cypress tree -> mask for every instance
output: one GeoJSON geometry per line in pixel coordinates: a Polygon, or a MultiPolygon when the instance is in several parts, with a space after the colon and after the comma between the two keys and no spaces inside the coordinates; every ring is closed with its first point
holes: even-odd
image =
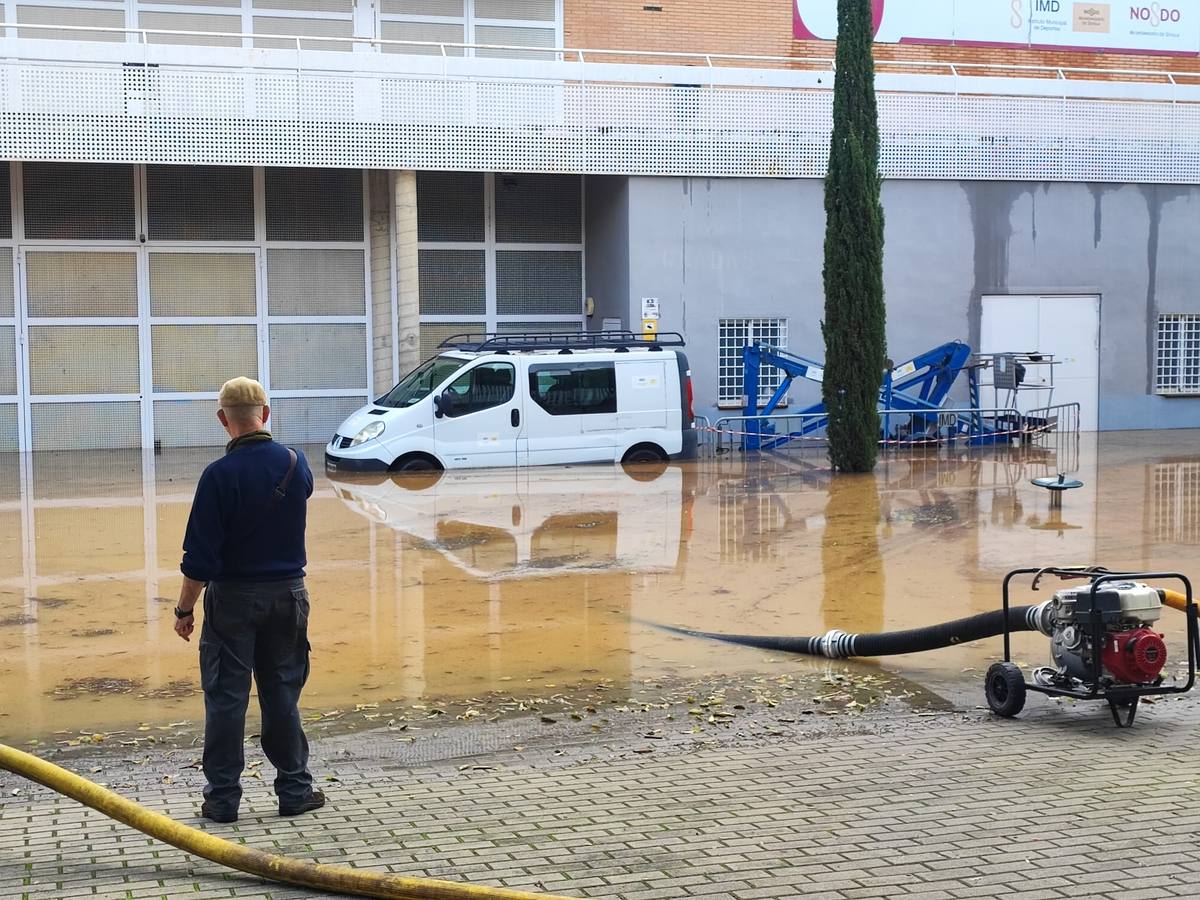
{"type": "Polygon", "coordinates": [[[828,439],[830,461],[837,471],[864,472],[874,469],[881,423],[877,407],[886,355],[885,312],[883,289],[883,215],[880,203],[879,146],[873,62],[871,0],[838,0],[838,31],[833,108],[833,129],[825,188],[826,225],[824,266],[825,312],[822,328],[827,353],[822,392],[829,415],[828,439]]]}

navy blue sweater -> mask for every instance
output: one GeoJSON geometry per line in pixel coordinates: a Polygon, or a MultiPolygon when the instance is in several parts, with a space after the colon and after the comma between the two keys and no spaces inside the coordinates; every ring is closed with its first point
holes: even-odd
{"type": "Polygon", "coordinates": [[[313,492],[313,476],[303,453],[297,450],[298,462],[286,495],[266,511],[269,496],[285,475],[290,461],[286,447],[267,439],[238,445],[204,469],[196,489],[184,539],[181,571],[189,578],[200,582],[223,581],[257,582],[303,577],[306,563],[305,534],[307,499],[313,492]]]}

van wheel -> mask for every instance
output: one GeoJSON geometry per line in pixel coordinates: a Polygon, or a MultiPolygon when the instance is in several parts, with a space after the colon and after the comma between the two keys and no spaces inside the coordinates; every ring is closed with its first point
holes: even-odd
{"type": "Polygon", "coordinates": [[[666,462],[667,454],[660,448],[652,444],[641,444],[635,446],[626,452],[622,459],[622,464],[633,463],[643,463],[666,462]]]}
{"type": "Polygon", "coordinates": [[[413,455],[394,462],[390,468],[392,472],[403,473],[428,473],[440,471],[441,467],[435,460],[427,456],[419,455],[413,455]]]}

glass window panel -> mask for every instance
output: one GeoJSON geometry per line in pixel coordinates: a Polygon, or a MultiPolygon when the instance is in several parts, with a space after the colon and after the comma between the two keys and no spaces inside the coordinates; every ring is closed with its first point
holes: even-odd
{"type": "Polygon", "coordinates": [[[266,170],[266,219],[267,239],[273,241],[363,241],[363,177],[361,171],[334,169],[290,169],[275,168],[266,170]]]}
{"type": "Polygon", "coordinates": [[[578,251],[496,251],[497,286],[497,311],[501,314],[569,314],[580,313],[582,308],[582,254],[578,251]]]}
{"type": "Polygon", "coordinates": [[[449,405],[443,403],[442,410],[448,417],[459,417],[505,404],[512,400],[515,390],[515,367],[508,363],[488,363],[469,370],[453,380],[446,389],[451,395],[445,399],[450,401],[449,405]]]}
{"type": "MultiPolygon", "coordinates": [[[[305,38],[327,37],[348,38],[353,37],[353,25],[350,19],[328,19],[254,16],[253,21],[253,33],[258,34],[293,36],[305,38]]],[[[309,39],[301,41],[301,49],[348,52],[354,45],[347,41],[324,41],[309,39]]],[[[254,39],[255,48],[295,49],[296,43],[290,36],[278,39],[254,39]]]]}
{"type": "Polygon", "coordinates": [[[421,249],[418,253],[420,310],[422,314],[460,315],[485,313],[486,304],[485,250],[443,250],[421,249]]]}
{"type": "Polygon", "coordinates": [[[225,381],[240,375],[257,378],[258,372],[257,347],[257,329],[255,325],[156,325],[151,328],[153,389],[158,392],[184,392],[217,391],[225,381]]]}
{"type": "Polygon", "coordinates": [[[0,326],[0,395],[17,395],[16,348],[16,330],[14,325],[0,326]]]}
{"type": "Polygon", "coordinates": [[[187,166],[147,166],[148,235],[151,240],[190,241],[253,241],[254,237],[253,169],[247,167],[187,166]]]}
{"type": "MultiPolygon", "coordinates": [[[[36,450],[134,449],[141,445],[140,415],[140,402],[125,402],[34,403],[31,408],[31,426],[32,448],[36,450]]],[[[79,530],[79,509],[62,510],[73,517],[71,526],[79,530]]],[[[119,511],[124,514],[137,516],[140,530],[141,509],[119,511]]]]}
{"type": "Polygon", "coordinates": [[[136,254],[127,252],[72,252],[30,251],[25,254],[28,314],[32,317],[70,316],[77,317],[105,316],[130,317],[138,313],[137,295],[136,254]]]}
{"type": "MultiPolygon", "coordinates": [[[[475,43],[505,47],[541,47],[554,48],[556,44],[556,31],[552,28],[538,28],[477,25],[475,29],[475,43]]],[[[528,51],[504,49],[495,50],[479,49],[474,52],[480,57],[553,60],[556,55],[553,51],[528,51]]]]}
{"type": "Polygon", "coordinates": [[[153,402],[155,443],[163,447],[188,447],[221,446],[229,440],[217,418],[217,404],[215,400],[161,400],[153,402]]]}
{"type": "MultiPolygon", "coordinates": [[[[18,450],[17,407],[16,403],[0,404],[0,452],[14,452],[18,450]]],[[[0,517],[0,531],[12,535],[20,533],[12,528],[20,529],[19,521],[14,514],[13,519],[6,522],[6,518],[0,517]]]]}
{"type": "Polygon", "coordinates": [[[573,175],[523,175],[500,174],[496,176],[496,241],[501,242],[582,243],[582,218],[581,179],[573,175]]]}
{"type": "Polygon", "coordinates": [[[254,9],[320,12],[329,12],[349,14],[353,11],[354,0],[253,0],[254,9]]]}
{"type": "Polygon", "coordinates": [[[0,248],[0,318],[7,318],[15,316],[15,307],[13,274],[13,251],[9,248],[0,248]]]}
{"type": "Polygon", "coordinates": [[[53,326],[29,326],[29,360],[31,393],[41,395],[139,393],[138,330],[136,326],[53,326]]]}
{"type": "Polygon", "coordinates": [[[464,15],[464,0],[381,0],[381,12],[386,15],[401,15],[459,17],[464,15]]]}
{"type": "Polygon", "coordinates": [[[270,426],[275,439],[289,443],[326,443],[331,437],[337,428],[347,417],[365,404],[365,396],[352,397],[306,398],[281,398],[271,404],[270,426]]]}
{"type": "Polygon", "coordinates": [[[422,362],[440,353],[439,346],[444,340],[460,334],[467,334],[480,335],[484,333],[487,326],[482,322],[440,323],[422,323],[419,327],[419,338],[420,358],[422,362]]]}
{"type": "MultiPolygon", "coordinates": [[[[417,22],[406,22],[384,21],[381,25],[381,37],[387,41],[404,41],[461,44],[465,43],[465,28],[460,24],[417,22]]],[[[412,54],[441,55],[441,48],[434,46],[407,45],[383,45],[384,52],[412,54]]],[[[446,56],[463,56],[465,52],[463,47],[446,47],[446,56]]]]}
{"type": "MultiPolygon", "coordinates": [[[[33,25],[57,25],[84,26],[96,28],[121,29],[125,28],[125,14],[123,8],[104,9],[71,7],[17,5],[15,18],[19,23],[33,25]]],[[[76,41],[86,40],[119,43],[127,39],[120,31],[100,32],[85,32],[43,28],[31,29],[19,29],[18,37],[32,39],[56,39],[76,41]]]]}
{"type": "Polygon", "coordinates": [[[476,18],[489,19],[507,19],[554,22],[556,18],[556,0],[475,0],[474,12],[476,18]]]}
{"type": "Polygon", "coordinates": [[[151,312],[153,316],[238,316],[251,317],[256,315],[256,287],[255,256],[250,253],[184,253],[152,252],[149,257],[151,312]]]}
{"type": "Polygon", "coordinates": [[[24,163],[23,175],[25,237],[32,239],[94,240],[135,240],[133,167],[128,165],[56,163],[24,163]]]}
{"type": "Polygon", "coordinates": [[[484,177],[482,173],[451,172],[419,172],[417,176],[418,240],[433,242],[441,241],[482,242],[485,236],[484,177]]]}
{"type": "Polygon", "coordinates": [[[366,388],[366,335],[365,324],[330,324],[310,325],[274,324],[269,327],[270,345],[270,377],[272,389],[335,389],[366,388]]]}
{"type": "Polygon", "coordinates": [[[241,47],[241,37],[233,36],[217,36],[207,37],[195,34],[155,34],[149,30],[221,33],[225,35],[239,35],[243,29],[240,15],[219,15],[189,12],[168,12],[143,10],[139,12],[138,26],[148,30],[147,41],[152,44],[176,44],[241,47]]]}
{"type": "Polygon", "coordinates": [[[272,249],[267,251],[268,273],[268,307],[270,315],[365,315],[366,307],[365,266],[364,252],[360,250],[304,250],[272,249]]]}
{"type": "Polygon", "coordinates": [[[556,364],[531,366],[528,374],[530,395],[536,404],[552,416],[615,413],[617,408],[615,366],[611,363],[591,364],[556,364]]]}

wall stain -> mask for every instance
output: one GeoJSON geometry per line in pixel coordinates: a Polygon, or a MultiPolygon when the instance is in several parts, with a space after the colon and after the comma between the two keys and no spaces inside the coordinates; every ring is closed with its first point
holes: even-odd
{"type": "Polygon", "coordinates": [[[1036,186],[1028,183],[1000,182],[965,182],[962,186],[970,211],[974,251],[974,280],[968,306],[969,344],[976,350],[980,350],[982,307],[982,295],[1007,293],[1009,277],[1009,248],[1013,233],[1011,214],[1017,200],[1024,194],[1031,194],[1036,186]]]}
{"type": "Polygon", "coordinates": [[[1102,183],[1088,183],[1086,186],[1093,199],[1093,247],[1097,249],[1103,237],[1102,203],[1104,195],[1119,190],[1121,186],[1102,183]]]}
{"type": "Polygon", "coordinates": [[[1151,395],[1154,391],[1158,309],[1157,298],[1157,282],[1160,228],[1163,206],[1176,199],[1189,196],[1192,191],[1187,187],[1168,185],[1138,185],[1138,189],[1146,202],[1149,222],[1148,227],[1146,252],[1147,268],[1146,311],[1145,317],[1146,367],[1146,392],[1151,395]]]}

